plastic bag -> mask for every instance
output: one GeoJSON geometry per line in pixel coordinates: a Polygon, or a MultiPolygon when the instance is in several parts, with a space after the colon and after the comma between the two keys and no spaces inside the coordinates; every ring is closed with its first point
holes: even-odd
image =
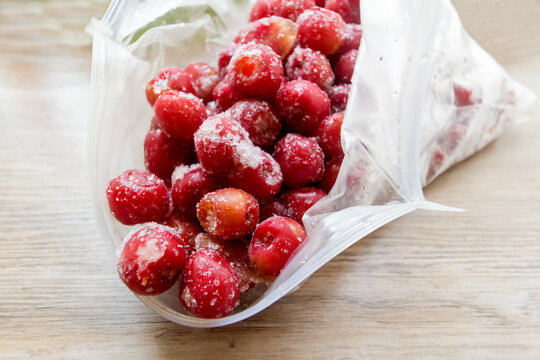
{"type": "MultiPolygon", "coordinates": [[[[141,301],[169,320],[192,327],[217,327],[240,321],[264,309],[296,288],[314,272],[350,245],[388,222],[419,208],[443,210],[448,208],[425,201],[421,187],[451,166],[469,156],[497,137],[508,123],[520,116],[535,99],[531,93],[509,78],[502,68],[466,34],[449,0],[361,0],[363,35],[342,131],[342,143],[346,155],[336,184],[328,195],[308,211],[303,218],[309,237],[295,253],[274,283],[262,294],[255,291],[250,295],[256,300],[243,299],[244,306],[228,317],[217,319],[202,319],[186,314],[179,303],[176,288],[156,297],[138,296],[141,301]]],[[[144,168],[142,145],[152,114],[143,94],[145,85],[160,69],[172,65],[183,67],[194,61],[215,62],[218,53],[247,22],[251,0],[113,0],[102,21],[93,20],[87,29],[93,33],[92,86],[89,132],[89,163],[98,221],[101,232],[117,248],[130,228],[115,221],[110,214],[105,196],[105,189],[109,180],[127,168],[144,168]]]]}

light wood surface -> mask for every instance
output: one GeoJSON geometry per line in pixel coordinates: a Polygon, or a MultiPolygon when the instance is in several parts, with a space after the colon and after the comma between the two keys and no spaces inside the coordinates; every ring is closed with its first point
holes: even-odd
{"type": "MultiPolygon", "coordinates": [[[[92,16],[102,16],[106,2],[54,0],[44,1],[0,0],[0,359],[208,358],[425,359],[540,359],[540,118],[510,128],[501,138],[474,157],[448,172],[427,189],[427,198],[449,205],[469,209],[459,214],[417,212],[388,225],[344,252],[310,278],[301,289],[249,320],[223,328],[211,330],[188,329],[166,321],[142,305],[117,279],[108,245],[97,234],[87,181],[85,144],[90,61],[90,39],[80,31],[92,16]]],[[[461,0],[454,1],[467,27],[476,39],[517,78],[540,93],[540,0],[461,0]]]]}

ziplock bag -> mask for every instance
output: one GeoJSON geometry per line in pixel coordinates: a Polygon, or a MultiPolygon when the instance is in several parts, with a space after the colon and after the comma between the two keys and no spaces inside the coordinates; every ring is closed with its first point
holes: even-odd
{"type": "MultiPolygon", "coordinates": [[[[422,187],[451,166],[476,152],[499,135],[507,124],[519,117],[535,100],[535,96],[508,77],[502,68],[470,38],[463,28],[453,7],[448,0],[363,0],[361,4],[363,34],[342,129],[342,141],[345,157],[336,183],[329,194],[308,211],[304,217],[308,238],[295,252],[282,272],[268,289],[255,289],[230,316],[218,319],[203,319],[187,314],[180,305],[176,287],[159,296],[137,296],[145,304],[169,320],[192,327],[217,327],[240,321],[264,309],[296,288],[319,268],[349,246],[386,223],[417,209],[446,210],[444,206],[431,203],[424,199],[422,187]]],[[[251,3],[247,0],[113,0],[102,21],[93,20],[87,29],[93,33],[93,49],[89,146],[90,171],[99,227],[103,235],[117,248],[131,228],[116,222],[110,214],[105,194],[107,182],[127,168],[143,168],[143,140],[153,113],[146,101],[144,87],[160,69],[170,66],[184,67],[197,60],[215,64],[219,52],[247,22],[251,3]]]]}

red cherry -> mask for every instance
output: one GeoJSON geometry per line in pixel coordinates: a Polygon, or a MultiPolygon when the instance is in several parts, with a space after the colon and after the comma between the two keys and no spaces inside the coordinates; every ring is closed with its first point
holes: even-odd
{"type": "Polygon", "coordinates": [[[307,47],[320,52],[326,55],[332,54],[341,46],[344,41],[346,32],[346,24],[339,14],[328,9],[317,7],[313,7],[303,12],[297,19],[298,29],[298,43],[303,47],[307,47]]]}
{"type": "Polygon", "coordinates": [[[188,218],[196,218],[196,205],[204,195],[219,188],[219,182],[211,176],[204,170],[200,164],[189,166],[181,166],[177,168],[173,174],[173,180],[171,192],[171,197],[176,210],[181,216],[188,218]]]}
{"type": "Polygon", "coordinates": [[[330,159],[338,157],[343,157],[344,155],[341,144],[341,129],[344,117],[344,113],[340,112],[328,116],[320,123],[316,133],[316,138],[325,155],[326,159],[330,159]]]}
{"type": "Polygon", "coordinates": [[[236,169],[237,158],[243,154],[248,154],[253,145],[249,139],[249,135],[245,129],[237,122],[231,119],[228,113],[222,113],[206,120],[194,135],[195,150],[199,161],[205,170],[213,175],[226,176],[236,169]]]}
{"type": "Polygon", "coordinates": [[[144,142],[144,151],[145,165],[148,170],[167,182],[170,181],[171,174],[178,165],[187,164],[192,163],[195,157],[192,141],[180,140],[171,138],[160,129],[157,130],[149,131],[146,136],[144,142]]]}
{"type": "Polygon", "coordinates": [[[232,92],[229,81],[229,77],[225,76],[214,88],[212,93],[212,97],[216,105],[216,109],[218,113],[226,110],[230,108],[239,98],[237,95],[232,92]]]}
{"type": "Polygon", "coordinates": [[[350,89],[350,85],[346,84],[341,84],[333,87],[329,92],[329,97],[331,104],[331,113],[344,112],[346,108],[348,101],[350,89]]]}
{"type": "Polygon", "coordinates": [[[190,65],[186,67],[185,72],[188,73],[192,80],[192,83],[195,90],[195,95],[201,99],[206,102],[210,101],[212,95],[212,91],[215,86],[219,81],[219,76],[218,71],[209,65],[201,62],[197,62],[190,65]]]}
{"type": "Polygon", "coordinates": [[[326,0],[325,7],[328,9],[338,13],[342,17],[345,22],[350,23],[360,24],[360,0],[326,0]]]}
{"type": "Polygon", "coordinates": [[[172,90],[180,91],[188,93],[195,94],[195,90],[192,83],[192,80],[188,73],[178,68],[168,68],[162,71],[154,78],[149,82],[146,88],[146,96],[149,103],[153,105],[161,94],[167,91],[172,90]]]}
{"type": "Polygon", "coordinates": [[[235,103],[228,111],[232,119],[239,122],[242,126],[249,133],[249,137],[254,145],[264,148],[269,148],[274,144],[278,137],[281,130],[281,122],[270,105],[266,101],[251,99],[246,99],[235,103]]]}
{"type": "Polygon", "coordinates": [[[127,236],[122,245],[117,264],[117,269],[121,279],[131,291],[143,295],[155,295],[163,293],[170,288],[179,277],[186,262],[186,253],[182,239],[174,230],[168,227],[156,224],[151,224],[142,227],[127,236]]]}
{"type": "Polygon", "coordinates": [[[202,249],[193,253],[189,258],[185,267],[182,280],[179,285],[179,297],[182,304],[188,311],[200,317],[207,318],[220,318],[233,312],[237,304],[240,291],[238,278],[233,268],[226,258],[218,252],[208,249],[202,249]]]}
{"type": "Polygon", "coordinates": [[[291,50],[296,40],[298,27],[293,21],[275,16],[263,18],[254,22],[249,23],[238,35],[233,42],[240,44],[246,44],[253,42],[269,46],[276,53],[283,59],[291,50]]]}
{"type": "Polygon", "coordinates": [[[110,181],[106,191],[109,206],[112,213],[117,220],[123,224],[128,225],[132,225],[140,223],[154,221],[158,222],[164,220],[170,212],[171,208],[169,194],[165,183],[155,175],[151,173],[138,170],[127,170],[116,178],[110,181]]]}
{"type": "Polygon", "coordinates": [[[296,248],[306,239],[307,235],[303,227],[297,222],[285,217],[271,217],[258,225],[253,234],[249,249],[249,256],[252,263],[263,273],[275,276],[279,274],[296,248]]]}
{"type": "Polygon", "coordinates": [[[271,16],[270,3],[274,0],[257,0],[255,4],[253,6],[251,10],[249,21],[251,22],[264,18],[271,16]]]}
{"type": "Polygon", "coordinates": [[[330,89],[334,81],[334,74],[331,66],[327,58],[319,52],[306,48],[297,47],[288,58],[285,67],[288,80],[292,80],[303,79],[315,83],[322,89],[326,91],[330,89]]]}
{"type": "Polygon", "coordinates": [[[358,53],[358,50],[350,50],[339,58],[334,70],[336,78],[336,82],[341,83],[350,84],[353,75],[357,57],[358,53]]]}
{"type": "Polygon", "coordinates": [[[300,135],[290,133],[278,141],[276,144],[273,156],[278,163],[283,174],[283,180],[285,184],[291,187],[300,187],[310,183],[315,182],[321,179],[324,173],[324,156],[323,152],[315,140],[316,139],[304,137],[300,135]]]}
{"type": "Polygon", "coordinates": [[[154,108],[158,121],[160,127],[169,135],[175,138],[186,140],[191,140],[195,132],[207,117],[206,109],[203,103],[195,95],[174,91],[168,91],[160,96],[156,101],[154,108]]]}
{"type": "Polygon", "coordinates": [[[355,24],[347,24],[345,38],[342,44],[339,48],[332,56],[339,56],[351,50],[357,50],[359,49],[363,33],[361,25],[355,24]]]}
{"type": "MultiPolygon", "coordinates": [[[[264,204],[261,209],[261,220],[264,220],[273,216],[282,216],[290,218],[300,223],[302,222],[302,217],[307,210],[327,194],[322,190],[314,187],[308,187],[293,190],[283,193],[279,196],[273,198],[264,204]]],[[[321,182],[325,181],[325,177],[321,182]]]]}
{"type": "Polygon", "coordinates": [[[282,194],[281,197],[286,210],[286,216],[300,223],[302,222],[302,218],[306,211],[314,205],[314,204],[327,195],[323,190],[312,187],[306,187],[308,188],[295,189],[282,194]]]}
{"type": "Polygon", "coordinates": [[[276,105],[281,116],[290,129],[303,135],[310,136],[314,134],[320,122],[325,117],[330,114],[330,102],[326,93],[315,84],[304,80],[293,80],[283,85],[279,90],[276,96],[276,105]]]}
{"type": "Polygon", "coordinates": [[[294,21],[295,21],[301,13],[305,10],[315,6],[315,0],[258,0],[254,5],[251,12],[250,21],[254,21],[261,18],[274,15],[294,21]]]}
{"type": "Polygon", "coordinates": [[[259,220],[259,205],[256,199],[251,195],[242,190],[233,188],[225,188],[206,194],[199,202],[197,206],[197,216],[204,230],[213,235],[228,239],[238,238],[252,232],[259,220]]]}
{"type": "Polygon", "coordinates": [[[269,46],[253,43],[249,43],[238,48],[235,53],[229,65],[229,83],[232,93],[242,97],[252,97],[272,100],[284,80],[283,69],[281,59],[269,46]]]}
{"type": "Polygon", "coordinates": [[[227,66],[229,65],[230,61],[239,45],[233,42],[226,46],[222,49],[218,56],[218,68],[220,77],[223,78],[226,76],[227,72],[227,66]]]}
{"type": "Polygon", "coordinates": [[[278,193],[281,187],[283,180],[283,176],[279,165],[271,155],[256,147],[245,148],[245,152],[239,152],[239,156],[236,161],[236,169],[230,173],[228,177],[228,182],[229,186],[240,188],[245,191],[256,197],[259,201],[263,202],[269,199],[278,193]]]}
{"type": "Polygon", "coordinates": [[[239,289],[241,293],[245,292],[255,286],[256,284],[265,282],[268,280],[268,276],[263,276],[250,262],[248,254],[248,248],[249,242],[244,238],[232,240],[225,240],[207,233],[200,233],[195,239],[195,245],[197,250],[202,249],[208,249],[216,251],[223,255],[233,268],[239,280],[239,289]]]}
{"type": "Polygon", "coordinates": [[[337,158],[327,162],[325,166],[325,171],[324,175],[319,184],[321,189],[328,193],[330,192],[336,181],[340,170],[343,159],[341,158],[337,158]]]}
{"type": "Polygon", "coordinates": [[[183,241],[186,252],[188,255],[195,250],[195,239],[198,234],[202,233],[202,229],[200,225],[196,222],[182,217],[178,214],[173,213],[165,220],[163,224],[172,228],[173,228],[183,241]]]}

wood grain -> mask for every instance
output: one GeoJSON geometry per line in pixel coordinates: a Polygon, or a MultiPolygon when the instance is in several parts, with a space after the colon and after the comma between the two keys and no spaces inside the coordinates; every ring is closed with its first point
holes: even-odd
{"type": "MultiPolygon", "coordinates": [[[[0,10],[0,359],[188,358],[431,359],[540,359],[540,340],[540,118],[512,127],[497,141],[476,156],[449,171],[426,190],[428,199],[469,210],[458,214],[418,212],[394,222],[348,249],[309,279],[301,289],[249,320],[228,327],[210,330],[187,329],[166,321],[139,303],[117,279],[108,245],[98,237],[88,187],[85,154],[88,84],[90,64],[90,39],[81,31],[92,16],[102,16],[106,2],[53,0],[49,1],[2,1],[0,10]]],[[[540,93],[540,2],[536,0],[454,1],[472,35],[519,79],[540,93]]]]}

